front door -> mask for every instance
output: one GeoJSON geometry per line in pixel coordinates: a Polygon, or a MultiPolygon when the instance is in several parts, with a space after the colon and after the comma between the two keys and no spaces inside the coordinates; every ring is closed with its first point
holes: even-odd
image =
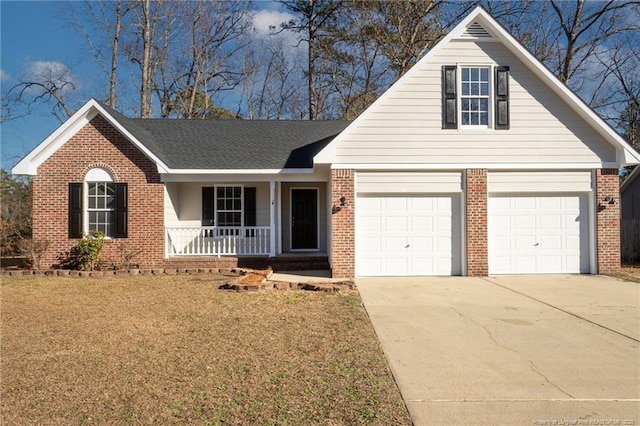
{"type": "Polygon", "coordinates": [[[318,188],[308,189],[294,189],[291,189],[291,250],[309,250],[318,249],[318,188]]]}

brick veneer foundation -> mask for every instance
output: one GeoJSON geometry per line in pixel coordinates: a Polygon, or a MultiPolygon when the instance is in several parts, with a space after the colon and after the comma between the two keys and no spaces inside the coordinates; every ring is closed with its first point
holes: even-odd
{"type": "Polygon", "coordinates": [[[355,207],[354,170],[348,170],[331,170],[331,184],[332,204],[337,207],[340,203],[339,199],[344,196],[346,200],[346,206],[334,209],[332,213],[331,240],[331,246],[332,250],[331,255],[332,277],[355,277],[355,207]]]}
{"type": "Polygon", "coordinates": [[[466,171],[466,189],[465,193],[466,217],[466,276],[488,276],[488,222],[487,217],[488,213],[487,200],[488,195],[487,188],[487,169],[470,169],[466,171]]]}
{"type": "Polygon", "coordinates": [[[50,244],[42,262],[43,268],[57,266],[60,261],[79,240],[68,238],[68,182],[83,182],[86,174],[92,168],[100,167],[110,171],[115,182],[128,183],[128,238],[108,240],[100,258],[109,262],[119,262],[120,252],[119,247],[123,242],[142,252],[132,260],[143,268],[164,264],[164,188],[154,163],[150,160],[102,117],[98,115],[72,137],[38,168],[38,174],[33,179],[33,239],[47,239],[50,244]]]}
{"type": "Polygon", "coordinates": [[[606,274],[615,272],[619,270],[621,265],[620,250],[620,217],[619,178],[617,169],[596,169],[596,224],[597,258],[597,273],[602,274],[606,274]],[[613,197],[616,204],[611,204],[603,199],[606,197],[613,197]]]}

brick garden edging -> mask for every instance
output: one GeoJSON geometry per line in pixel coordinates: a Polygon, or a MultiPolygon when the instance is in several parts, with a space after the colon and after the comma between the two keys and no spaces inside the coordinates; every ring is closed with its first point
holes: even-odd
{"type": "Polygon", "coordinates": [[[337,292],[355,289],[353,281],[346,280],[341,282],[295,282],[271,281],[270,278],[273,272],[256,271],[242,268],[154,268],[149,269],[112,270],[104,271],[84,271],[63,269],[41,270],[0,270],[0,276],[18,277],[29,276],[64,277],[87,278],[122,276],[163,275],[190,275],[217,274],[228,275],[231,279],[217,288],[221,289],[237,291],[296,290],[330,292],[337,292]],[[241,282],[249,274],[264,276],[260,282],[241,282]]]}

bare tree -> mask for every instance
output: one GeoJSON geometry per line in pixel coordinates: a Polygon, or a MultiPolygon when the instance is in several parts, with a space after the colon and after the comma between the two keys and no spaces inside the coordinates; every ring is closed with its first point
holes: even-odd
{"type": "Polygon", "coordinates": [[[180,52],[173,52],[177,55],[162,64],[163,80],[166,79],[159,97],[163,105],[168,99],[167,111],[184,118],[203,118],[205,110],[209,110],[211,105],[206,105],[218,92],[232,89],[238,85],[243,75],[235,63],[235,59],[249,41],[242,37],[251,24],[247,17],[252,3],[246,2],[198,2],[181,4],[178,26],[184,29],[183,33],[176,34],[176,38],[189,48],[180,52]],[[205,104],[196,101],[197,96],[206,100],[205,104]]]}
{"type": "Polygon", "coordinates": [[[327,39],[331,37],[331,29],[338,16],[340,10],[345,4],[343,0],[280,0],[281,4],[297,17],[282,25],[282,30],[292,30],[304,35],[301,40],[307,43],[307,68],[306,72],[308,97],[308,119],[313,120],[318,119],[321,109],[319,105],[321,101],[320,93],[323,87],[323,83],[319,80],[317,68],[320,63],[324,45],[331,43],[327,39]]]}
{"type": "MultiPolygon", "coordinates": [[[[550,64],[562,82],[569,83],[588,63],[589,58],[607,41],[616,35],[640,30],[640,21],[634,20],[628,21],[626,14],[633,12],[632,8],[637,6],[639,2],[610,0],[597,2],[585,2],[584,0],[566,1],[551,0],[551,5],[556,17],[560,32],[563,38],[563,43],[557,43],[557,56],[550,64]]],[[[574,83],[574,88],[578,88],[582,85],[574,83]]]]}
{"type": "Polygon", "coordinates": [[[4,93],[2,103],[2,122],[29,114],[39,105],[51,105],[51,112],[61,123],[75,112],[73,97],[77,91],[76,77],[67,66],[59,62],[45,61],[31,62],[20,78],[19,82],[12,86],[4,93]]]}

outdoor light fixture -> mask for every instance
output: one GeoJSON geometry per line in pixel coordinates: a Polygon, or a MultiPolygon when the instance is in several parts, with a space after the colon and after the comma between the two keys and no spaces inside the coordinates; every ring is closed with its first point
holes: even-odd
{"type": "Polygon", "coordinates": [[[604,201],[611,205],[615,205],[616,203],[616,202],[613,196],[606,196],[604,199],[604,201]]]}
{"type": "Polygon", "coordinates": [[[339,199],[340,203],[340,207],[346,207],[347,205],[346,197],[343,196],[339,199]]]}

